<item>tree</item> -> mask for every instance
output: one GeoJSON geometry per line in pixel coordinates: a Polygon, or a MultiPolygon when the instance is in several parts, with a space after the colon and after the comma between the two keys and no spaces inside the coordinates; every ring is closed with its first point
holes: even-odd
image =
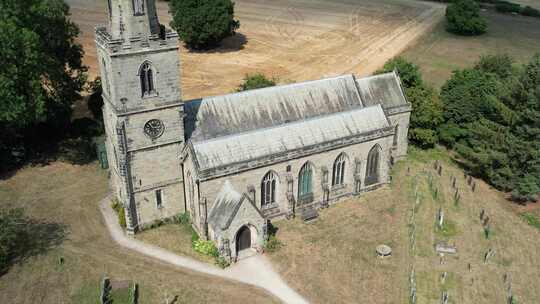
{"type": "Polygon", "coordinates": [[[57,128],[57,130],[65,130],[70,120],[72,103],[80,97],[80,93],[86,81],[86,68],[82,63],[83,50],[81,46],[74,41],[79,32],[77,26],[69,20],[69,7],[61,0],[2,0],[0,4],[0,39],[3,43],[0,52],[1,63],[0,68],[0,127],[5,131],[0,137],[0,154],[3,166],[12,161],[14,155],[28,147],[31,138],[39,137],[35,131],[44,130],[45,126],[57,128]]]}
{"type": "Polygon", "coordinates": [[[378,70],[375,74],[389,73],[395,70],[397,71],[404,86],[407,88],[417,87],[423,85],[423,80],[418,66],[408,61],[402,57],[395,57],[395,58],[388,60],[384,65],[382,69],[378,70]]]}
{"type": "Polygon", "coordinates": [[[243,91],[262,88],[274,86],[276,85],[276,83],[275,79],[268,79],[264,74],[258,73],[254,73],[256,74],[249,74],[245,76],[242,84],[238,87],[237,91],[243,91]]]}
{"type": "Polygon", "coordinates": [[[239,21],[234,20],[234,4],[229,0],[172,0],[169,5],[173,16],[171,27],[177,31],[181,40],[190,48],[197,49],[204,49],[216,46],[226,37],[233,35],[240,25],[239,21]]]}
{"type": "Polygon", "coordinates": [[[501,54],[499,55],[490,55],[482,56],[479,62],[475,65],[475,69],[479,70],[486,73],[491,73],[495,74],[504,80],[508,78],[513,75],[513,59],[507,54],[501,54]]]}
{"type": "Polygon", "coordinates": [[[514,68],[512,58],[505,55],[485,56],[472,68],[456,71],[443,87],[440,95],[444,105],[444,122],[439,128],[441,142],[453,148],[462,157],[462,161],[467,165],[471,173],[485,179],[496,188],[506,191],[512,191],[512,199],[522,202],[537,199],[540,193],[540,55],[534,56],[530,62],[521,68],[514,68]]]}
{"type": "Polygon", "coordinates": [[[487,22],[480,14],[480,8],[478,3],[473,0],[456,0],[456,1],[448,5],[446,12],[447,24],[447,31],[456,34],[469,36],[480,35],[486,32],[487,28],[487,22]]]}
{"type": "Polygon", "coordinates": [[[418,146],[424,148],[429,148],[434,146],[438,141],[437,127],[443,120],[443,109],[442,104],[435,91],[431,88],[425,85],[418,67],[400,56],[386,62],[382,69],[375,73],[378,74],[397,71],[403,84],[408,101],[411,103],[412,107],[409,129],[409,139],[418,146]]]}

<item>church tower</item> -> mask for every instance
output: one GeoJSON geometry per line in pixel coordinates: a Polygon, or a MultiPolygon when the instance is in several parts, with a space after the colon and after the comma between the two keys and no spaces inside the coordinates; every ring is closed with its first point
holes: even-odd
{"type": "Polygon", "coordinates": [[[167,29],[158,22],[155,0],[108,0],[109,23],[107,27],[97,27],[96,32],[97,57],[101,72],[104,105],[103,109],[107,152],[110,165],[110,180],[113,193],[125,208],[127,231],[131,233],[156,220],[169,217],[184,211],[184,200],[181,164],[179,155],[184,144],[183,118],[184,114],[180,88],[180,66],[178,54],[179,44],[177,33],[167,29]]]}

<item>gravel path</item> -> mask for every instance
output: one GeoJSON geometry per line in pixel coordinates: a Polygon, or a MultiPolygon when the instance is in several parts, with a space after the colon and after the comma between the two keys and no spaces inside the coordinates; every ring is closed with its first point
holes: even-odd
{"type": "Polygon", "coordinates": [[[240,261],[224,270],[212,265],[200,262],[190,258],[184,257],[158,247],[137,240],[126,235],[118,223],[116,215],[110,206],[110,198],[107,197],[100,202],[100,210],[104,217],[106,225],[114,241],[123,247],[174,265],[186,268],[195,271],[241,282],[259,287],[266,290],[278,298],[285,303],[292,303],[296,304],[307,303],[309,302],[287,285],[278,274],[274,271],[270,262],[263,255],[257,255],[240,261]]]}

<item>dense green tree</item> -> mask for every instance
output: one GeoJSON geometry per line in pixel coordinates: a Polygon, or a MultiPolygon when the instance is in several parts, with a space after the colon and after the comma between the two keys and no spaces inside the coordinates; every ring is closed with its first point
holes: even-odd
{"type": "Polygon", "coordinates": [[[0,126],[4,131],[0,136],[0,154],[2,166],[12,161],[14,156],[24,149],[33,136],[38,137],[39,130],[44,130],[46,125],[63,131],[70,120],[72,103],[79,98],[86,80],[86,68],[82,64],[82,47],[74,41],[79,32],[77,26],[69,20],[69,7],[61,0],[2,0],[0,4],[0,40],[2,44],[0,55],[3,63],[0,67],[0,126]]]}
{"type": "Polygon", "coordinates": [[[485,33],[487,29],[487,22],[480,14],[480,8],[478,3],[473,0],[457,0],[448,5],[446,12],[447,24],[447,31],[461,35],[479,35],[485,33]]]}
{"type": "Polygon", "coordinates": [[[502,79],[506,79],[513,75],[513,59],[507,54],[502,54],[498,55],[490,55],[482,56],[479,61],[475,66],[475,69],[487,73],[492,73],[498,75],[502,79]]]}
{"type": "Polygon", "coordinates": [[[529,63],[520,68],[513,67],[511,58],[505,55],[482,57],[474,68],[456,71],[443,87],[441,91],[441,99],[444,105],[444,123],[439,127],[440,141],[455,149],[463,158],[471,173],[484,178],[496,188],[506,191],[512,191],[512,197],[519,201],[536,200],[540,192],[540,55],[536,55],[529,63]]]}
{"type": "Polygon", "coordinates": [[[203,49],[216,46],[226,37],[233,35],[240,25],[239,21],[234,19],[234,3],[229,0],[171,0],[169,5],[173,18],[171,25],[179,34],[180,38],[189,48],[198,49],[203,49]]]}
{"type": "Polygon", "coordinates": [[[423,85],[423,80],[418,66],[408,61],[404,58],[399,56],[394,58],[387,61],[384,65],[382,69],[378,70],[375,74],[388,73],[388,72],[397,71],[404,86],[407,88],[417,87],[423,85]]]}
{"type": "Polygon", "coordinates": [[[258,73],[254,73],[256,74],[249,74],[245,76],[242,84],[238,87],[237,91],[243,91],[262,88],[274,86],[276,85],[276,83],[275,79],[271,79],[267,78],[264,74],[258,73]]]}
{"type": "Polygon", "coordinates": [[[382,69],[376,72],[377,74],[397,71],[402,82],[408,100],[411,104],[413,109],[411,115],[409,129],[409,139],[418,146],[425,148],[433,147],[438,141],[437,128],[443,119],[443,108],[439,98],[435,91],[431,88],[425,85],[418,67],[400,56],[390,60],[384,65],[382,69]]]}

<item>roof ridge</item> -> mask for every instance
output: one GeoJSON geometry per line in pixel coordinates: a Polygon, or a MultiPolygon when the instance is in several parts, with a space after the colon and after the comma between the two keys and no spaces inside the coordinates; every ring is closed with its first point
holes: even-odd
{"type": "Polygon", "coordinates": [[[198,98],[189,101],[205,99],[210,99],[224,97],[232,96],[249,95],[258,92],[265,91],[269,91],[286,88],[291,88],[297,86],[311,84],[326,81],[339,79],[344,78],[353,77],[353,74],[344,74],[336,76],[333,77],[323,78],[312,80],[291,83],[287,84],[283,84],[267,87],[242,91],[238,92],[234,92],[220,95],[216,95],[198,98]]]}
{"type": "Polygon", "coordinates": [[[371,110],[377,107],[381,110],[385,117],[387,118],[383,108],[381,104],[375,104],[377,105],[365,106],[359,106],[354,108],[347,111],[337,112],[324,115],[319,115],[314,117],[310,117],[306,119],[298,120],[289,123],[277,125],[273,125],[265,128],[260,128],[252,130],[230,134],[224,136],[211,138],[204,140],[196,142],[192,142],[193,146],[200,144],[209,143],[230,138],[241,135],[245,135],[251,133],[256,133],[265,130],[269,130],[281,128],[285,126],[297,125],[300,124],[321,119],[325,119],[346,114],[351,114],[354,112],[360,112],[366,110],[371,110]]]}

